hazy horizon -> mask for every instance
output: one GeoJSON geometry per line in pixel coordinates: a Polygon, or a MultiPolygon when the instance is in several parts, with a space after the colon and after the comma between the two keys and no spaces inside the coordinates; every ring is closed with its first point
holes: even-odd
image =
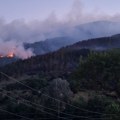
{"type": "Polygon", "coordinates": [[[120,29],[120,15],[119,11],[120,11],[119,5],[120,1],[116,0],[116,2],[113,1],[115,0],[108,0],[104,1],[104,0],[99,1],[93,0],[50,0],[36,0],[37,1],[29,0],[19,0],[21,1],[11,0],[6,2],[6,0],[1,0],[0,3],[0,50],[1,54],[8,54],[8,51],[14,51],[14,48],[18,49],[15,52],[19,53],[19,57],[25,58],[34,55],[34,54],[31,50],[31,49],[26,51],[24,48],[23,44],[26,43],[33,43],[35,42],[53,38],[60,37],[65,37],[63,36],[71,37],[74,39],[73,44],[77,38],[79,40],[83,40],[96,37],[101,37],[115,34],[119,33],[120,29]],[[93,22],[96,21],[112,21],[112,22],[104,23],[99,23],[99,25],[98,26],[93,24],[88,24],[81,26],[79,25],[86,23],[93,22]],[[2,49],[7,47],[7,50],[2,49]],[[117,23],[111,23],[113,22],[117,23]]]}

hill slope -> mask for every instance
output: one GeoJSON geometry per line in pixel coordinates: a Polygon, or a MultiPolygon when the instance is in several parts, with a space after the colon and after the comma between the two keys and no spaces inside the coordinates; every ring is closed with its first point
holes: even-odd
{"type": "MultiPolygon", "coordinates": [[[[40,111],[41,109],[54,115],[58,114],[58,103],[60,104],[59,111],[59,116],[74,120],[75,116],[81,120],[85,120],[87,116],[91,116],[87,120],[95,119],[93,120],[102,119],[106,119],[106,115],[109,120],[119,120],[120,118],[119,114],[120,114],[120,80],[120,51],[117,49],[113,51],[108,52],[100,51],[94,52],[90,54],[90,50],[81,48],[88,47],[90,46],[85,42],[79,42],[75,44],[61,49],[55,52],[50,53],[45,55],[41,55],[31,58],[27,60],[21,60],[15,63],[6,66],[0,69],[1,70],[14,78],[8,77],[2,73],[0,76],[0,85],[2,89],[0,91],[1,99],[0,97],[1,104],[1,108],[17,114],[23,115],[26,117],[32,118],[37,120],[40,118],[46,119],[46,115],[50,119],[59,119],[55,116],[54,116],[44,114],[40,111]],[[64,77],[68,79],[61,79],[56,77],[64,77]],[[24,75],[29,75],[29,77],[25,77],[24,75]],[[81,55],[81,63],[79,60],[81,55]],[[16,77],[18,79],[13,79],[16,77]],[[52,79],[55,77],[56,79],[52,79]]],[[[100,38],[102,42],[99,43],[99,39],[88,40],[88,42],[92,43],[91,46],[103,46],[109,49],[113,48],[109,42],[110,39],[115,37],[114,42],[119,39],[119,34],[111,37],[100,38]]],[[[10,118],[13,119],[20,119],[16,116],[8,115],[8,113],[3,113],[1,110],[0,115],[1,113],[0,119],[6,119],[10,118]]]]}
{"type": "Polygon", "coordinates": [[[32,43],[27,43],[25,44],[25,48],[32,48],[34,52],[36,55],[48,53],[52,51],[54,51],[60,49],[62,47],[73,44],[82,40],[86,40],[88,39],[104,37],[109,36],[116,34],[119,34],[120,32],[120,23],[116,22],[104,21],[98,21],[94,22],[83,24],[73,27],[63,29],[59,31],[60,33],[60,37],[56,37],[51,39],[46,39],[48,40],[32,43]],[[61,37],[62,36],[64,37],[61,37]]]}
{"type": "Polygon", "coordinates": [[[118,35],[114,35],[110,37],[105,37],[92,39],[86,40],[79,42],[78,42],[73,45],[72,44],[72,48],[77,48],[75,49],[81,48],[79,49],[85,48],[95,50],[103,50],[115,48],[120,48],[120,34],[116,34],[118,35]]]}
{"type": "Polygon", "coordinates": [[[49,73],[55,76],[55,75],[59,75],[61,73],[63,74],[67,72],[72,72],[70,71],[75,69],[73,68],[76,68],[79,61],[80,56],[86,56],[88,55],[90,51],[87,49],[98,50],[103,50],[115,48],[119,48],[120,46],[120,35],[116,35],[111,37],[106,37],[95,39],[93,39],[76,43],[76,44],[66,47],[63,48],[55,52],[50,53],[43,55],[36,56],[26,60],[21,60],[17,62],[6,66],[0,69],[7,73],[11,75],[14,74],[20,76],[18,75],[25,74],[40,74],[42,73],[47,74],[49,73]]]}
{"type": "Polygon", "coordinates": [[[79,41],[69,37],[56,37],[58,38],[48,39],[44,41],[37,42],[33,43],[29,44],[31,43],[25,43],[24,45],[26,49],[31,48],[32,48],[34,53],[37,55],[43,54],[58,50],[59,49],[62,47],[64,47],[68,45],[72,44],[77,41],[79,41]]]}

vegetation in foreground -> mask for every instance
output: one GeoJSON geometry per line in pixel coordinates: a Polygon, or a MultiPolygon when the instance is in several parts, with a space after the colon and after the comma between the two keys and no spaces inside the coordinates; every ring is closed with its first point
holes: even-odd
{"type": "MultiPolygon", "coordinates": [[[[92,52],[86,57],[79,56],[80,60],[78,67],[67,77],[63,76],[64,80],[59,78],[54,79],[39,73],[30,77],[23,77],[23,79],[18,79],[24,86],[19,83],[9,79],[1,75],[1,81],[0,85],[2,90],[0,92],[1,97],[0,98],[0,103],[1,108],[10,112],[36,120],[43,118],[44,119],[50,118],[49,119],[66,119],[77,120],[75,119],[84,120],[96,120],[101,119],[108,120],[106,119],[113,120],[120,120],[120,53],[119,49],[110,51],[104,52],[92,52]],[[6,82],[3,83],[4,79],[6,82]],[[29,88],[27,87],[25,86],[29,86],[29,88]]],[[[1,114],[0,118],[1,120],[12,119],[16,120],[21,119],[21,116],[16,116],[9,114],[2,110],[0,113],[1,114]]],[[[26,118],[22,118],[23,120],[26,118]]]]}

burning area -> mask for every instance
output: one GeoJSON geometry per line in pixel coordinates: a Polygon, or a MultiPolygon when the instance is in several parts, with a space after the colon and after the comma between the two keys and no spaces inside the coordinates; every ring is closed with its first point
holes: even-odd
{"type": "Polygon", "coordinates": [[[7,53],[9,54],[5,55],[0,54],[0,58],[6,58],[4,57],[9,58],[14,58],[15,56],[15,54],[13,53],[7,53]]]}
{"type": "Polygon", "coordinates": [[[10,42],[0,42],[0,58],[5,58],[3,57],[9,58],[18,57],[16,58],[24,59],[31,58],[29,57],[34,56],[34,54],[31,49],[25,49],[23,45],[19,43],[8,41],[10,42]]]}

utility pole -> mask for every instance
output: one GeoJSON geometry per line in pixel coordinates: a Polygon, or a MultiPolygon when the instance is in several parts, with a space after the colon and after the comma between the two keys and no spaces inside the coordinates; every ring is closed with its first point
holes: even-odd
{"type": "MultiPolygon", "coordinates": [[[[57,106],[57,112],[58,110],[57,114],[58,120],[60,120],[60,101],[58,100],[57,103],[58,101],[57,106]]],[[[57,94],[58,87],[57,78],[56,81],[56,92],[57,94]]],[[[58,99],[60,98],[56,98],[58,99]]],[[[59,96],[59,95],[58,94],[58,96],[59,96]]]]}

